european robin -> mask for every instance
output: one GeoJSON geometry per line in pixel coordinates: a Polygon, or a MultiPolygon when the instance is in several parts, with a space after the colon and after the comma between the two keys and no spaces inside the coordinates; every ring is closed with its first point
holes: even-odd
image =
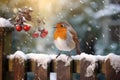
{"type": "MultiPolygon", "coordinates": [[[[79,42],[78,38],[77,33],[73,28],[72,25],[71,25],[67,22],[61,22],[57,23],[55,28],[54,35],[54,42],[55,46],[59,49],[57,50],[64,51],[70,51],[74,49],[76,49],[76,53],[79,54],[81,54],[79,42]]],[[[61,54],[60,52],[57,57],[61,54]]]]}

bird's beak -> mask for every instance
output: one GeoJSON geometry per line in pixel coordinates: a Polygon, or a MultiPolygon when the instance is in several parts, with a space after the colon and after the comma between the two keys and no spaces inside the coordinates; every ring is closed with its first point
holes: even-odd
{"type": "Polygon", "coordinates": [[[57,27],[52,27],[55,28],[57,27]]]}

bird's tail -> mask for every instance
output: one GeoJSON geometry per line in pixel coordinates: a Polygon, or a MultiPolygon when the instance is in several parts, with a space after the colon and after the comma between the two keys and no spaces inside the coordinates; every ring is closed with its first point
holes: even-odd
{"type": "Polygon", "coordinates": [[[73,40],[75,40],[76,46],[76,52],[79,56],[81,54],[80,45],[80,43],[77,37],[73,40]]]}
{"type": "Polygon", "coordinates": [[[79,56],[81,53],[81,52],[79,44],[77,44],[76,47],[76,52],[79,56]]]}

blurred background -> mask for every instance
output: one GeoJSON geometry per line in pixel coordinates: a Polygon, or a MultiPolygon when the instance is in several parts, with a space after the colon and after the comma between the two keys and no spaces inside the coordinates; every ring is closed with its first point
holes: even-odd
{"type": "MultiPolygon", "coordinates": [[[[27,32],[23,31],[20,32],[14,31],[12,35],[13,40],[12,43],[12,53],[13,53],[17,50],[21,50],[26,53],[39,53],[52,54],[56,54],[58,53],[56,48],[54,45],[53,40],[53,36],[54,28],[53,28],[57,22],[66,20],[67,21],[71,24],[72,24],[74,29],[77,31],[80,42],[80,47],[82,52],[85,52],[89,54],[102,55],[106,55],[110,53],[120,54],[120,0],[0,0],[0,17],[2,17],[8,19],[16,15],[18,8],[30,7],[34,10],[33,11],[30,15],[34,18],[39,18],[44,20],[45,24],[45,25],[40,26],[36,25],[35,21],[29,22],[28,23],[32,25],[32,26],[31,30],[27,32]],[[39,37],[40,38],[33,38],[32,35],[35,30],[35,27],[44,27],[47,31],[48,29],[48,33],[47,37],[43,38],[39,37]]],[[[28,76],[28,80],[33,80],[33,73],[29,73],[28,76]]],[[[104,75],[100,74],[99,76],[98,74],[99,80],[105,80],[105,79],[104,75]]],[[[78,80],[80,76],[76,74],[74,76],[73,74],[74,80],[78,80]]],[[[73,50],[72,54],[74,55],[76,54],[73,50]]],[[[51,78],[51,80],[55,80],[53,79],[51,78]]],[[[53,77],[54,79],[54,74],[53,77]]]]}
{"type": "MultiPolygon", "coordinates": [[[[48,30],[48,34],[46,38],[33,38],[32,35],[33,31],[34,33],[34,28],[37,27],[34,23],[34,21],[29,23],[33,24],[32,25],[32,29],[28,32],[23,31],[21,32],[14,31],[13,33],[13,37],[12,48],[14,53],[17,50],[21,50],[26,53],[32,52],[37,53],[41,53],[41,52],[50,54],[57,53],[56,51],[57,51],[56,47],[54,45],[53,40],[53,36],[54,28],[53,28],[57,22],[66,20],[72,24],[74,29],[77,31],[80,42],[81,51],[90,54],[96,54],[105,55],[112,52],[116,54],[120,54],[120,0],[0,0],[0,17],[2,17],[8,19],[12,17],[16,14],[18,8],[30,7],[33,9],[33,13],[32,11],[31,16],[35,18],[39,18],[44,19],[45,23],[45,25],[41,26],[48,30]]],[[[74,52],[71,54],[75,54],[74,52]]]]}

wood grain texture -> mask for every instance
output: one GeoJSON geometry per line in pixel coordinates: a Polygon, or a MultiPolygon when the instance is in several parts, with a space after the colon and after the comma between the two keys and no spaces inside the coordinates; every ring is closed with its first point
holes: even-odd
{"type": "Polygon", "coordinates": [[[80,71],[81,69],[80,74],[80,80],[97,80],[95,71],[94,71],[92,76],[88,77],[84,75],[86,75],[86,71],[88,66],[91,65],[91,62],[86,60],[87,59],[82,59],[80,62],[80,71]]]}
{"type": "Polygon", "coordinates": [[[12,39],[12,34],[11,36],[13,29],[14,31],[14,28],[2,27],[0,27],[0,80],[6,80],[6,73],[7,65],[8,65],[6,60],[6,56],[7,54],[5,53],[10,53],[11,49],[11,48],[12,47],[7,45],[11,44],[11,39],[12,41],[11,37],[12,39]],[[8,39],[9,39],[9,40],[8,41],[8,39]]]}
{"type": "Polygon", "coordinates": [[[4,79],[2,78],[3,70],[3,53],[4,45],[4,41],[3,32],[0,32],[0,80],[4,79]]]}
{"type": "Polygon", "coordinates": [[[65,66],[65,63],[62,61],[57,61],[57,71],[56,69],[57,76],[57,80],[72,80],[72,71],[71,68],[72,70],[71,66],[72,68],[71,63],[69,66],[65,66]]]}
{"type": "Polygon", "coordinates": [[[112,68],[114,67],[112,67],[109,59],[105,62],[104,63],[105,66],[102,68],[105,68],[105,72],[104,72],[106,79],[107,80],[120,80],[120,71],[116,73],[115,69],[112,68]]]}
{"type": "MultiPolygon", "coordinates": [[[[36,62],[35,76],[35,80],[50,80],[50,76],[49,67],[46,69],[45,69],[40,65],[38,66],[36,62]]],[[[48,66],[49,66],[49,65],[48,64],[48,66]]]]}
{"type": "Polygon", "coordinates": [[[25,80],[25,62],[21,62],[21,58],[14,58],[13,63],[13,68],[12,66],[14,75],[14,80],[25,80]]]}

